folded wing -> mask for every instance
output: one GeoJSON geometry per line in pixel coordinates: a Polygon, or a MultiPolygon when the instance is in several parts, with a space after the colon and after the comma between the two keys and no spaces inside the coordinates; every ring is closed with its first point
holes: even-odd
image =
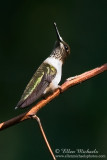
{"type": "Polygon", "coordinates": [[[28,106],[38,99],[43,95],[43,93],[45,90],[49,85],[55,77],[57,72],[55,68],[53,66],[46,63],[43,63],[37,70],[30,81],[25,89],[23,94],[20,100],[15,108],[16,109],[20,107],[21,108],[27,107],[28,106]]]}

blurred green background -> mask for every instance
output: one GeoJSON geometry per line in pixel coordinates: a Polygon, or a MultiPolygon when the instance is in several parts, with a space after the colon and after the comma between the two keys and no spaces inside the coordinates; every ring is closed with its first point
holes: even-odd
{"type": "MultiPolygon", "coordinates": [[[[47,1],[19,0],[11,1],[6,0],[4,1],[0,1],[0,72],[1,75],[0,82],[0,120],[1,122],[9,119],[25,111],[26,110],[13,110],[19,100],[23,90],[35,71],[45,58],[51,53],[56,37],[55,31],[53,26],[53,22],[56,22],[61,35],[66,42],[71,46],[71,54],[67,60],[63,67],[63,73],[62,80],[60,84],[64,82],[66,78],[77,75],[101,65],[107,62],[107,0],[101,0],[96,1],[90,0],[71,0],[47,1]]],[[[88,149],[92,150],[97,149],[101,155],[107,154],[107,74],[106,72],[68,90],[39,111],[38,115],[40,118],[49,141],[54,152],[55,149],[70,148],[71,150],[80,149],[88,149]]],[[[43,139],[40,132],[37,122],[29,120],[9,128],[1,132],[0,133],[0,160],[23,160],[36,159],[40,160],[47,159],[52,159],[43,139]]]]}

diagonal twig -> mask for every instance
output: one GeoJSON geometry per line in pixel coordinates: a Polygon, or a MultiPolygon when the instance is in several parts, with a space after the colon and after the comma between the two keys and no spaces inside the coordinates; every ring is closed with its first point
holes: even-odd
{"type": "MultiPolygon", "coordinates": [[[[0,130],[2,130],[14,125],[18,123],[31,118],[31,116],[35,115],[36,113],[48,103],[58,96],[60,93],[60,89],[56,89],[58,90],[55,90],[53,94],[49,95],[47,98],[40,101],[33,107],[28,111],[13,118],[7,121],[0,123],[0,130]]],[[[82,74],[77,76],[73,79],[65,81],[61,86],[61,92],[63,92],[67,90],[69,88],[76,85],[89,79],[97,75],[102,73],[103,72],[107,70],[107,63],[101,66],[86,72],[82,74]]]]}
{"type": "Polygon", "coordinates": [[[32,118],[36,120],[38,122],[42,135],[47,146],[49,151],[50,151],[51,157],[52,155],[53,160],[56,160],[56,158],[54,154],[48,141],[45,133],[42,126],[40,119],[37,115],[33,115],[32,118]]]}

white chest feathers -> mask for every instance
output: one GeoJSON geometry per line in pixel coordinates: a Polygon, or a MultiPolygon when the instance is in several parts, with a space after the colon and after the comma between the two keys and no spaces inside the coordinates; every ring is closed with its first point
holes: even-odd
{"type": "Polygon", "coordinates": [[[51,90],[52,91],[54,91],[57,87],[58,89],[58,85],[61,80],[62,72],[62,62],[60,60],[53,58],[55,57],[50,57],[48,58],[44,61],[44,62],[49,64],[56,68],[57,72],[56,76],[55,77],[52,81],[49,86],[45,91],[44,93],[46,93],[51,90]]]}

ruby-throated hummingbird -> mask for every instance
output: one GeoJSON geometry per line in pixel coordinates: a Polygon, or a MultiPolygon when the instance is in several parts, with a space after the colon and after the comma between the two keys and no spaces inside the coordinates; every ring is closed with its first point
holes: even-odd
{"type": "Polygon", "coordinates": [[[34,102],[41,97],[50,92],[52,92],[59,87],[58,85],[61,79],[62,73],[62,65],[64,62],[66,58],[70,53],[70,49],[69,45],[65,42],[63,40],[59,33],[58,29],[57,28],[56,23],[54,23],[55,28],[57,36],[57,40],[55,43],[55,45],[52,52],[49,57],[45,60],[43,62],[37,70],[28,84],[25,89],[20,100],[15,108],[15,109],[19,108],[23,108],[28,106],[34,102]]]}

